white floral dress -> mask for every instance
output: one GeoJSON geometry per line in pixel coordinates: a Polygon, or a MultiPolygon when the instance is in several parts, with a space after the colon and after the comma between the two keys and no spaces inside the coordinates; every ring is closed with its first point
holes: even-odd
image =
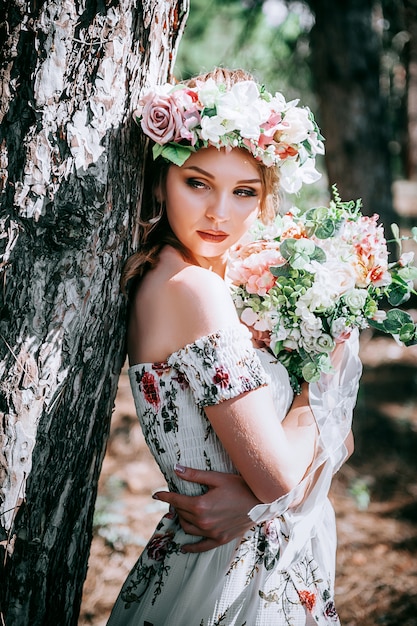
{"type": "MultiPolygon", "coordinates": [[[[331,477],[343,460],[345,452],[343,441],[350,424],[361,369],[352,343],[349,356],[349,376],[310,390],[312,406],[323,435],[316,463],[307,478],[291,493],[270,504],[259,504],[249,513],[255,524],[242,538],[202,554],[185,554],[180,551],[183,544],[200,540],[184,533],[175,514],[165,514],[124,584],[109,619],[108,626],[299,626],[307,624],[339,624],[333,600],[333,583],[336,540],[333,510],[327,498],[331,477]],[[299,506],[289,506],[301,500],[299,506]]],[[[173,471],[175,463],[202,469],[229,472],[236,471],[205,415],[204,408],[267,384],[271,385],[278,416],[284,417],[293,399],[286,369],[265,351],[253,349],[248,329],[240,325],[204,337],[174,353],[164,363],[138,364],[128,369],[137,411],[146,441],[165,477],[170,490],[192,495],[202,493],[202,487],[179,479],[173,471]]]]}

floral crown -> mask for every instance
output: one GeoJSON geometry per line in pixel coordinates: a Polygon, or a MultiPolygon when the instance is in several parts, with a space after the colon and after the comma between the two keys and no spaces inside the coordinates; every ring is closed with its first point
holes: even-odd
{"type": "Polygon", "coordinates": [[[143,132],[154,142],[153,151],[154,160],[160,156],[180,167],[194,151],[208,146],[230,149],[238,147],[247,149],[254,157],[268,167],[275,166],[279,168],[281,185],[289,194],[298,191],[303,183],[313,183],[321,177],[315,166],[315,155],[324,153],[323,139],[310,109],[297,107],[298,100],[287,102],[281,93],[270,94],[265,88],[250,80],[235,83],[229,90],[224,83],[218,84],[211,78],[203,82],[197,80],[194,88],[181,83],[175,86],[169,83],[155,88],[140,99],[139,108],[134,115],[143,132]]]}

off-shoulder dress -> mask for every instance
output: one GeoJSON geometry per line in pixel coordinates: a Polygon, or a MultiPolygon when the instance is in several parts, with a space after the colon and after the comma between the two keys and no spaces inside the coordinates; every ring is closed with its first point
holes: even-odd
{"type": "MultiPolygon", "coordinates": [[[[334,602],[334,569],[336,538],[334,513],[327,496],[332,476],[345,459],[346,449],[343,442],[349,430],[361,372],[356,335],[349,340],[335,374],[323,376],[319,383],[310,385],[310,401],[320,432],[318,451],[309,475],[290,493],[269,504],[259,504],[249,512],[254,525],[243,537],[205,553],[187,554],[181,552],[181,545],[199,540],[184,533],[174,513],[164,515],[140,557],[125,581],[108,622],[108,626],[298,626],[309,624],[339,624],[334,602]]],[[[270,385],[279,419],[283,419],[291,404],[293,395],[286,370],[268,351],[253,348],[249,331],[242,325],[224,329],[204,337],[170,355],[166,362],[135,364],[128,370],[137,412],[147,444],[165,477],[170,490],[190,495],[202,493],[202,486],[179,479],[173,470],[175,463],[208,471],[237,472],[205,415],[204,407],[218,403],[264,385],[270,385]]]]}

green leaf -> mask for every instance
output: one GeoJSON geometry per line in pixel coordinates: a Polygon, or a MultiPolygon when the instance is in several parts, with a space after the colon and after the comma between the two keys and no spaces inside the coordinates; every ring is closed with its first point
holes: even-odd
{"type": "Polygon", "coordinates": [[[400,233],[398,225],[396,223],[392,223],[391,226],[391,230],[396,241],[399,242],[400,238],[400,233]]]}
{"type": "Polygon", "coordinates": [[[202,115],[206,117],[213,117],[217,114],[217,110],[216,107],[210,107],[212,108],[206,107],[205,107],[202,112],[202,115]]]}
{"type": "Polygon", "coordinates": [[[392,283],[387,291],[387,296],[389,304],[396,307],[402,304],[407,301],[410,297],[408,286],[404,286],[403,284],[395,282],[397,283],[392,283]]]}
{"type": "MultiPolygon", "coordinates": [[[[176,144],[167,144],[162,146],[162,150],[158,152],[162,157],[174,164],[181,167],[189,157],[194,150],[191,146],[183,146],[176,144]]],[[[157,146],[154,146],[153,150],[153,154],[155,155],[154,148],[157,146]]]]}
{"type": "Polygon", "coordinates": [[[320,247],[316,246],[315,249],[314,253],[310,257],[311,260],[314,260],[320,263],[324,263],[326,260],[326,253],[320,247]]]}
{"type": "Polygon", "coordinates": [[[273,266],[269,268],[273,276],[277,277],[281,277],[283,276],[288,277],[290,273],[291,269],[289,265],[287,263],[281,266],[273,266]]]}
{"type": "Polygon", "coordinates": [[[303,269],[308,262],[309,262],[310,258],[308,255],[302,253],[296,252],[292,256],[289,261],[292,267],[296,269],[303,269]]]}
{"type": "Polygon", "coordinates": [[[402,248],[400,233],[398,225],[396,223],[392,223],[391,225],[391,229],[394,237],[394,240],[398,247],[399,251],[400,255],[401,254],[402,248]]]}
{"type": "Polygon", "coordinates": [[[328,212],[328,208],[324,207],[315,207],[306,211],[304,215],[305,215],[306,220],[310,220],[315,222],[319,222],[325,220],[327,216],[328,212]]]}
{"type": "Polygon", "coordinates": [[[159,144],[154,144],[152,148],[153,159],[156,160],[160,155],[161,157],[162,153],[164,146],[159,144]]]}
{"type": "Polygon", "coordinates": [[[320,371],[317,365],[312,361],[310,361],[302,365],[302,374],[305,380],[310,383],[317,382],[320,378],[320,371]]]}
{"type": "Polygon", "coordinates": [[[368,321],[369,325],[374,328],[382,332],[387,332],[384,325],[384,322],[380,322],[372,319],[373,318],[369,318],[368,321]]]}
{"type": "Polygon", "coordinates": [[[406,280],[411,280],[413,281],[417,279],[417,267],[413,266],[405,266],[407,267],[400,268],[397,273],[403,280],[408,281],[406,280]]]}
{"type": "Polygon", "coordinates": [[[397,309],[393,309],[387,312],[387,317],[384,321],[384,327],[386,331],[391,334],[398,334],[404,324],[413,323],[410,315],[404,311],[397,309]]]}
{"type": "Polygon", "coordinates": [[[294,253],[295,249],[295,244],[297,240],[292,238],[288,238],[290,239],[286,239],[281,243],[280,248],[281,255],[286,259],[288,260],[294,253]]]}
{"type": "Polygon", "coordinates": [[[313,254],[316,247],[314,243],[314,242],[309,239],[305,238],[303,238],[295,240],[294,249],[297,253],[303,254],[309,257],[313,254]]]}
{"type": "Polygon", "coordinates": [[[336,231],[336,227],[333,220],[329,219],[326,219],[318,225],[315,234],[319,239],[326,239],[332,237],[336,231]]]}
{"type": "Polygon", "coordinates": [[[399,337],[400,341],[406,344],[407,343],[415,338],[416,330],[415,326],[413,322],[411,322],[403,325],[399,333],[399,337]]]}

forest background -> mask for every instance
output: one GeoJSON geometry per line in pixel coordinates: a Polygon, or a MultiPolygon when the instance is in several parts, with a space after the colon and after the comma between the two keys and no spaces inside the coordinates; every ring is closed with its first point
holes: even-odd
{"type": "MultiPolygon", "coordinates": [[[[93,539],[79,621],[80,626],[104,624],[119,588],[161,515],[150,496],[162,479],[145,448],[127,386],[123,347],[125,304],[118,285],[123,261],[134,248],[141,185],[143,145],[131,117],[142,86],[167,80],[180,42],[175,71],[180,79],[218,65],[246,67],[268,86],[311,106],[327,140],[322,182],[299,196],[283,199],[283,207],[294,203],[304,207],[328,202],[330,185],[336,182],[343,200],[363,198],[364,213],[379,213],[389,235],[389,223],[397,221],[406,237],[417,218],[417,0],[286,0],[192,0],[188,18],[188,0],[111,0],[9,0],[1,5],[0,38],[0,546],[0,624],[8,626],[53,626],[77,624],[91,535],[93,539]],[[110,417],[121,368],[118,393],[110,427],[110,417]],[[97,482],[108,440],[95,508],[97,482]]],[[[361,354],[365,367],[354,423],[356,453],[338,475],[332,491],[339,527],[337,602],[344,626],[416,626],[416,581],[416,348],[405,349],[369,331],[361,337],[361,354]]],[[[406,304],[415,317],[415,300],[406,304]]]]}

